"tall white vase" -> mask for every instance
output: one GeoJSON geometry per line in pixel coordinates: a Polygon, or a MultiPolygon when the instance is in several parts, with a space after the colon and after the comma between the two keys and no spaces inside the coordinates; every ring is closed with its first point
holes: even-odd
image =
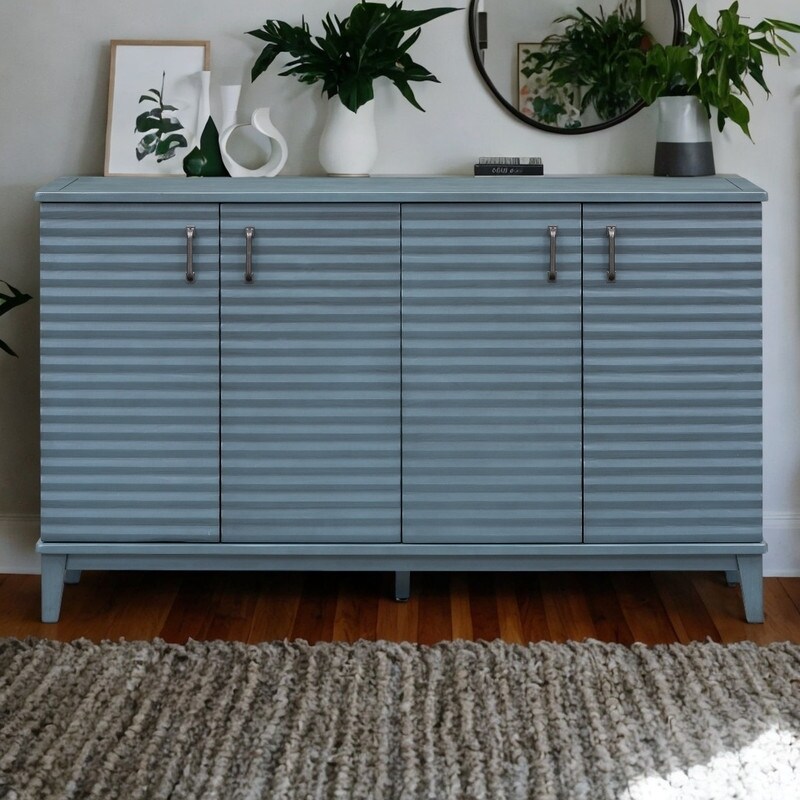
{"type": "Polygon", "coordinates": [[[200,148],[202,135],[211,114],[210,109],[210,95],[211,75],[211,71],[202,71],[199,73],[200,85],[200,90],[198,101],[195,135],[193,139],[189,144],[189,150],[195,147],[200,148]]]}
{"type": "Polygon", "coordinates": [[[221,85],[220,88],[222,115],[222,120],[219,129],[222,133],[237,123],[237,115],[242,86],[238,84],[232,85],[221,85]]]}
{"type": "Polygon", "coordinates": [[[378,155],[378,147],[374,116],[375,101],[373,100],[362,106],[354,113],[344,106],[338,95],[328,101],[328,115],[326,125],[320,140],[319,157],[321,165],[329,175],[346,176],[367,176],[373,167],[378,155]]]}

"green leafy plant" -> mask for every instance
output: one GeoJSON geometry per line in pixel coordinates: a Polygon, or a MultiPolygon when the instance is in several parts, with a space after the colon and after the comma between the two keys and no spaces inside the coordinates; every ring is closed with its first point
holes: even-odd
{"type": "Polygon", "coordinates": [[[414,11],[402,9],[402,1],[390,5],[364,1],[355,5],[348,16],[343,19],[328,14],[322,21],[325,36],[313,36],[304,18],[298,27],[279,20],[267,20],[261,29],[247,33],[267,43],[252,68],[252,81],[266,71],[279,54],[289,54],[291,58],[280,75],[297,77],[301,82],[309,84],[322,83],[322,91],[330,98],[339,96],[343,104],[353,112],[374,98],[373,81],[380,77],[387,77],[412,105],[423,111],[409,85],[413,82],[440,82],[429,70],[413,61],[408,51],[421,35],[421,25],[458,9],[454,8],[438,8],[414,11]]]}
{"type": "Polygon", "coordinates": [[[689,28],[681,45],[664,46],[656,44],[649,51],[643,61],[631,63],[631,70],[642,98],[648,105],[665,96],[695,96],[704,105],[709,115],[716,109],[718,127],[722,131],[728,119],[737,124],[750,137],[750,112],[743,99],[753,102],[746,82],[751,77],[769,96],[770,92],[764,77],[764,55],[780,58],[795,52],[795,47],[778,32],[800,33],[800,25],[776,19],[766,19],[752,27],[743,23],[739,15],[739,2],[734,2],[729,8],[720,11],[715,26],[702,17],[695,5],[688,17],[689,28]]]}
{"type": "MultiPolygon", "coordinates": [[[[0,290],[0,317],[7,313],[32,299],[31,296],[16,289],[5,281],[0,281],[3,284],[8,288],[10,294],[0,290]]],[[[17,355],[6,342],[0,339],[0,349],[10,355],[16,357],[17,355]]]]}
{"type": "MultiPolygon", "coordinates": [[[[601,6],[596,18],[579,7],[574,14],[568,14],[555,19],[555,23],[567,23],[563,31],[549,36],[542,41],[541,48],[528,54],[524,60],[521,71],[528,79],[535,74],[543,76],[549,86],[568,93],[570,102],[576,105],[582,114],[591,106],[602,120],[613,119],[628,111],[640,100],[637,85],[631,80],[630,63],[634,58],[644,62],[646,50],[653,44],[652,36],[646,29],[639,13],[628,0],[624,0],[613,12],[606,14],[601,6]]],[[[568,111],[568,105],[557,99],[558,92],[553,92],[555,100],[543,95],[533,102],[534,110],[544,115],[549,122],[568,111]]],[[[580,120],[573,119],[567,127],[580,127],[580,120]]]]}
{"type": "Polygon", "coordinates": [[[140,114],[136,121],[135,131],[145,134],[136,147],[137,160],[140,161],[149,155],[155,155],[158,163],[174,158],[177,148],[189,146],[186,138],[176,132],[184,129],[177,116],[170,116],[167,112],[178,112],[176,107],[165,103],[163,98],[165,78],[164,71],[160,90],[152,88],[140,97],[139,104],[146,103],[153,104],[153,108],[140,114]]]}

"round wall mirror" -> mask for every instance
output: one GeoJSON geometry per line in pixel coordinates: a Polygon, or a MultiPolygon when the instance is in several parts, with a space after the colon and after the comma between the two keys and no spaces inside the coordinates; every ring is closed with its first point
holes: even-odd
{"type": "Polygon", "coordinates": [[[604,129],[627,119],[643,107],[630,80],[629,60],[656,42],[663,44],[678,43],[683,31],[683,13],[680,0],[507,0],[471,0],[468,17],[470,40],[476,64],[486,84],[501,104],[516,117],[538,128],[563,134],[580,134],[604,129]]]}

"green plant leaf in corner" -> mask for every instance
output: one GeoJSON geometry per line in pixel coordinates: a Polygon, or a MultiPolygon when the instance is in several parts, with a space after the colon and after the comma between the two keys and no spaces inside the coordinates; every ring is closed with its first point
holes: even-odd
{"type": "MultiPolygon", "coordinates": [[[[0,281],[8,287],[10,294],[0,291],[0,317],[19,306],[31,300],[32,296],[20,291],[4,281],[0,281]]],[[[0,339],[0,349],[13,357],[18,357],[17,353],[13,351],[7,343],[0,339]]]]}

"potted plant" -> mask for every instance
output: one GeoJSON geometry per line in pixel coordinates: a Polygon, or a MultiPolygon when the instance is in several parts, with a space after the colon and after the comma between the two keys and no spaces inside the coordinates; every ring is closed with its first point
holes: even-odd
{"type": "MultiPolygon", "coordinates": [[[[5,281],[0,281],[8,288],[10,294],[0,290],[0,317],[19,306],[32,299],[30,295],[24,293],[16,289],[5,281]]],[[[6,342],[0,339],[0,349],[10,355],[16,357],[17,355],[6,342]]]]}
{"type": "Polygon", "coordinates": [[[565,24],[562,32],[549,35],[523,59],[521,73],[527,77],[537,76],[540,91],[530,105],[535,118],[546,124],[569,128],[582,127],[581,115],[591,108],[601,122],[615,118],[630,110],[639,100],[637,85],[631,80],[630,59],[642,59],[654,40],[642,21],[640,8],[629,0],[622,0],[616,9],[607,14],[601,6],[596,17],[579,7],[576,12],[555,18],[554,25],[565,24]]]}
{"type": "Polygon", "coordinates": [[[728,8],[720,11],[715,26],[702,17],[695,5],[688,17],[689,28],[681,45],[652,45],[644,59],[631,60],[631,68],[643,99],[649,105],[657,102],[659,107],[659,124],[654,174],[659,175],[707,175],[715,172],[709,121],[714,108],[720,132],[729,120],[740,127],[750,138],[750,112],[744,100],[752,102],[748,84],[750,78],[770,94],[764,75],[764,55],[780,58],[795,52],[795,47],[778,32],[800,33],[800,25],[775,19],[766,19],[751,27],[742,22],[737,1],[728,8]]]}
{"type": "Polygon", "coordinates": [[[303,83],[322,83],[322,91],[329,99],[329,117],[320,144],[320,161],[329,174],[367,174],[377,158],[377,141],[374,124],[374,102],[373,83],[378,78],[388,78],[410,103],[422,111],[409,84],[424,81],[439,82],[428,69],[413,61],[408,51],[421,35],[421,25],[458,9],[438,8],[411,11],[403,9],[401,1],[391,4],[359,2],[344,20],[328,14],[322,22],[325,36],[313,36],[304,18],[299,27],[278,20],[267,20],[262,28],[247,33],[267,43],[252,68],[253,81],[269,68],[277,56],[284,53],[292,56],[280,75],[295,76],[303,83]]]}

